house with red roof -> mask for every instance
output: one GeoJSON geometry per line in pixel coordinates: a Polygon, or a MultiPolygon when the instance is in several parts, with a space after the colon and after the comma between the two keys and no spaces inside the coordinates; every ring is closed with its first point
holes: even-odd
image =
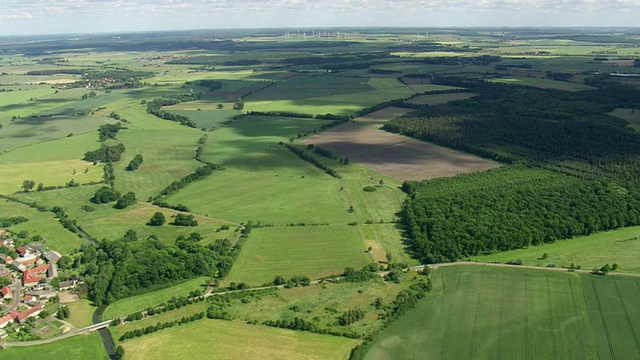
{"type": "Polygon", "coordinates": [[[0,290],[0,297],[4,299],[11,298],[12,298],[12,293],[11,289],[7,286],[3,286],[0,290]]]}
{"type": "Polygon", "coordinates": [[[30,317],[34,317],[40,314],[43,309],[43,305],[42,304],[38,304],[30,309],[22,312],[21,313],[13,312],[10,314],[15,314],[15,321],[19,323],[23,323],[26,319],[30,317]]]}
{"type": "Polygon", "coordinates": [[[12,314],[8,314],[0,318],[0,329],[3,328],[14,320],[14,316],[10,315],[12,314]]]}
{"type": "Polygon", "coordinates": [[[26,269],[23,273],[23,286],[32,286],[38,283],[43,279],[47,278],[47,272],[51,266],[51,264],[47,264],[29,269],[26,269]]]}

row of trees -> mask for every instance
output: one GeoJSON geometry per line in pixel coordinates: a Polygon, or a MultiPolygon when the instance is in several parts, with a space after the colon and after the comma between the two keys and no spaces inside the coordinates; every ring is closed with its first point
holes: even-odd
{"type": "Polygon", "coordinates": [[[301,159],[310,163],[321,170],[335,178],[341,178],[341,176],[332,168],[323,163],[315,157],[306,154],[304,150],[295,146],[296,145],[286,144],[281,142],[280,144],[284,145],[288,149],[295,154],[301,159]]]}
{"type": "Polygon", "coordinates": [[[168,106],[175,105],[182,102],[193,101],[200,99],[200,93],[197,94],[184,94],[177,97],[169,99],[167,98],[163,98],[155,99],[149,102],[146,102],[147,108],[147,112],[163,119],[180,123],[182,125],[194,128],[197,128],[197,124],[188,117],[186,116],[171,113],[162,109],[163,106],[168,106]]]}

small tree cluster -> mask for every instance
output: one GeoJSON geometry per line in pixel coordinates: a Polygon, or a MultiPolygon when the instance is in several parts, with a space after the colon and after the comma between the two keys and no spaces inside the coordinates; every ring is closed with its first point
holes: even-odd
{"type": "Polygon", "coordinates": [[[349,325],[365,318],[366,313],[364,310],[360,309],[352,309],[345,312],[338,318],[338,322],[340,326],[344,326],[349,325]]]}
{"type": "Polygon", "coordinates": [[[94,195],[90,200],[92,203],[100,204],[112,202],[118,200],[120,197],[120,193],[116,190],[106,186],[99,188],[94,195]]]}
{"type": "Polygon", "coordinates": [[[135,204],[137,200],[135,194],[132,192],[128,192],[122,196],[118,199],[116,205],[115,203],[114,208],[119,209],[123,209],[131,205],[135,204]]]}
{"type": "Polygon", "coordinates": [[[132,160],[129,163],[125,169],[128,171],[133,171],[137,169],[143,162],[143,158],[142,155],[138,154],[136,154],[132,160]]]}
{"type": "Polygon", "coordinates": [[[166,221],[166,219],[163,213],[161,212],[156,212],[151,218],[147,224],[147,225],[154,226],[162,226],[166,221]]]}
{"type": "Polygon", "coordinates": [[[190,214],[176,214],[176,215],[173,222],[172,221],[172,225],[181,226],[198,226],[198,223],[194,216],[190,214]]]}

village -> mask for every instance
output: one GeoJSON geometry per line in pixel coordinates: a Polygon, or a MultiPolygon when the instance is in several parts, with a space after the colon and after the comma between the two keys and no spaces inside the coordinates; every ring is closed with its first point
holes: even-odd
{"type": "Polygon", "coordinates": [[[59,292],[74,288],[80,283],[80,279],[75,275],[62,279],[58,273],[58,263],[63,256],[55,250],[46,250],[39,244],[18,245],[10,232],[0,228],[0,343],[6,341],[18,341],[35,340],[61,334],[73,330],[74,326],[63,320],[69,316],[69,311],[60,302],[59,292]]]}

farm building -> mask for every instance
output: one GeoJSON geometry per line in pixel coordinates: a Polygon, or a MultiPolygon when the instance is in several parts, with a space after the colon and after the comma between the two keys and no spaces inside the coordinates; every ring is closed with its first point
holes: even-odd
{"type": "Polygon", "coordinates": [[[23,286],[31,286],[35,285],[42,280],[47,278],[50,270],[51,264],[45,264],[47,265],[42,265],[34,268],[28,269],[23,272],[23,286]]]}

